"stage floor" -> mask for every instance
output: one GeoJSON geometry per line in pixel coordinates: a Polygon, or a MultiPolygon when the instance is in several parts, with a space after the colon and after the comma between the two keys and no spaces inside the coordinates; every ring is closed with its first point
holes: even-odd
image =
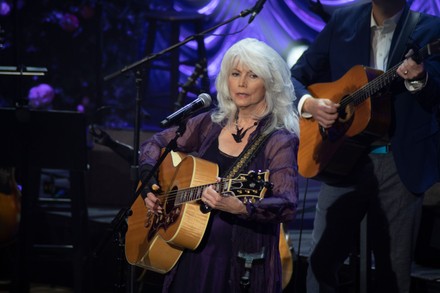
{"type": "MultiPolygon", "coordinates": [[[[114,206],[105,206],[96,205],[87,207],[88,217],[88,236],[84,235],[88,243],[87,262],[87,286],[90,292],[98,293],[115,292],[115,285],[132,286],[143,289],[137,292],[160,292],[162,276],[156,273],[150,272],[143,273],[142,269],[130,266],[125,262],[123,249],[117,239],[120,231],[115,231],[115,220],[121,209],[114,206]]],[[[286,233],[291,241],[294,265],[294,275],[286,292],[305,292],[305,278],[314,213],[319,185],[312,181],[307,184],[302,180],[300,188],[300,200],[298,206],[297,218],[295,222],[286,226],[286,233]]],[[[72,265],[64,261],[52,262],[36,259],[31,260],[32,267],[31,286],[31,292],[73,292],[72,273],[72,265]]],[[[415,263],[412,273],[414,287],[410,293],[440,293],[440,267],[432,267],[415,263]]],[[[65,223],[69,223],[70,213],[58,212],[47,216],[37,225],[44,228],[38,238],[54,241],[65,236],[65,223]],[[50,227],[56,223],[55,231],[50,231],[50,227]]],[[[11,272],[8,268],[12,268],[11,264],[6,263],[5,254],[10,258],[10,249],[0,245],[0,293],[8,292],[7,288],[10,282],[11,272]]],[[[348,279],[344,293],[356,293],[355,283],[348,279]]],[[[344,279],[353,275],[348,272],[352,269],[347,261],[343,275],[344,279]]]]}

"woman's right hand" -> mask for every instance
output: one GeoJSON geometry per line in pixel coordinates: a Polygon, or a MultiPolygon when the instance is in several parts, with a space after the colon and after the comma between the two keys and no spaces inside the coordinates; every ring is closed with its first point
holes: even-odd
{"type": "MultiPolygon", "coordinates": [[[[163,209],[161,205],[162,204],[155,194],[151,192],[148,192],[147,195],[144,200],[146,206],[148,210],[148,212],[161,213],[163,212],[163,209]]],[[[152,188],[154,189],[152,190],[159,190],[160,187],[158,185],[154,184],[153,184],[152,188]]]]}

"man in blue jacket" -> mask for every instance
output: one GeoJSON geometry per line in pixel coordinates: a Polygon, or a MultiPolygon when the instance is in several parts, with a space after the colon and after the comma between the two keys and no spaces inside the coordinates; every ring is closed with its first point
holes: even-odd
{"type": "Polygon", "coordinates": [[[411,12],[405,0],[372,0],[372,2],[336,11],[326,26],[292,69],[292,73],[296,94],[300,98],[297,106],[301,114],[301,131],[299,157],[299,168],[302,175],[323,181],[317,203],[307,281],[308,293],[323,292],[338,292],[338,271],[349,254],[356,233],[364,216],[368,215],[368,239],[374,255],[375,267],[375,286],[372,292],[409,292],[411,263],[421,210],[424,192],[439,180],[440,130],[437,118],[440,101],[440,59],[439,55],[440,19],[429,15],[411,12]]]}

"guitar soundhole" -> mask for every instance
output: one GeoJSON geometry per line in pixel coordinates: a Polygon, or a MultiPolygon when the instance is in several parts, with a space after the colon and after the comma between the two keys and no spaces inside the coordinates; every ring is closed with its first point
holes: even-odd
{"type": "Polygon", "coordinates": [[[171,189],[171,190],[165,202],[163,207],[165,212],[164,211],[165,216],[164,223],[167,226],[173,223],[177,220],[179,216],[181,211],[180,206],[176,206],[175,203],[179,201],[179,191],[177,187],[176,186],[171,189]]]}
{"type": "Polygon", "coordinates": [[[352,104],[348,104],[345,108],[339,110],[338,112],[339,118],[338,116],[338,121],[342,123],[346,123],[347,121],[351,120],[352,117],[354,112],[352,104]]]}
{"type": "Polygon", "coordinates": [[[177,199],[179,196],[179,192],[177,187],[175,185],[168,194],[164,203],[163,209],[164,208],[166,214],[167,214],[171,213],[175,206],[175,203],[177,199]]]}
{"type": "Polygon", "coordinates": [[[334,142],[342,138],[351,126],[353,122],[354,116],[353,108],[351,104],[342,109],[339,112],[339,116],[338,118],[333,125],[333,126],[327,129],[327,134],[326,138],[331,142],[334,142]]]}

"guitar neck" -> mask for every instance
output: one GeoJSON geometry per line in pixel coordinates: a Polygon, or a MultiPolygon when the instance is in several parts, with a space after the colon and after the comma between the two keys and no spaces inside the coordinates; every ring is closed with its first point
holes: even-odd
{"type": "Polygon", "coordinates": [[[270,188],[271,184],[267,180],[269,175],[269,171],[258,173],[251,171],[247,174],[240,174],[237,178],[227,179],[224,178],[219,182],[187,188],[183,188],[178,190],[171,190],[168,195],[166,193],[167,200],[173,200],[175,205],[179,205],[200,200],[204,189],[212,184],[216,190],[222,197],[233,196],[244,202],[250,201],[254,202],[263,198],[268,187],[270,188]]]}
{"type": "Polygon", "coordinates": [[[172,192],[175,192],[175,199],[174,203],[175,205],[179,205],[187,203],[196,201],[201,199],[203,191],[205,188],[211,185],[214,185],[216,190],[221,194],[227,190],[227,188],[228,184],[226,183],[230,180],[223,180],[219,183],[213,183],[194,187],[183,189],[178,190],[172,192]]]}
{"type": "MultiPolygon", "coordinates": [[[[354,104],[356,106],[360,104],[370,97],[375,95],[391,84],[395,80],[400,77],[397,73],[397,68],[404,62],[402,61],[397,64],[388,70],[384,73],[378,76],[353,93],[348,97],[341,101],[341,109],[343,109],[350,104],[354,104]]],[[[412,57],[418,64],[428,56],[432,54],[430,45],[428,45],[417,51],[412,57]]]]}

